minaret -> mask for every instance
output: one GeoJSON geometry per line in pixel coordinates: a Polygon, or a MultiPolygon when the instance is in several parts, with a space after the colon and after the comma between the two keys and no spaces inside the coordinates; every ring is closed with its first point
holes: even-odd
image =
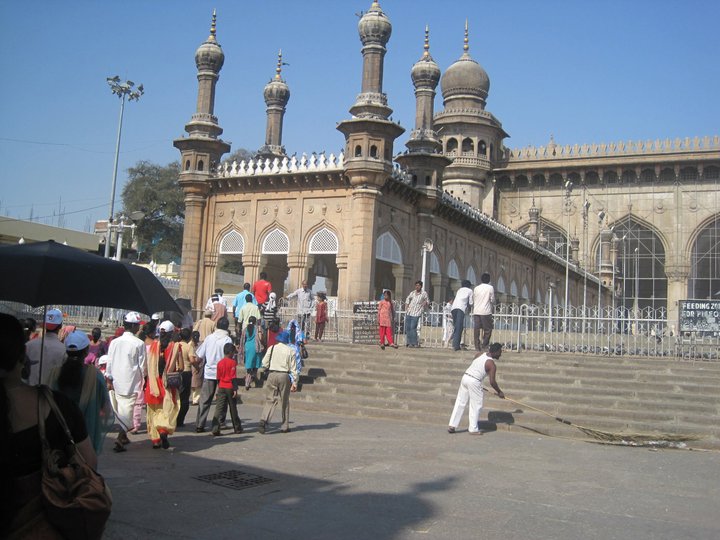
{"type": "Polygon", "coordinates": [[[353,117],[338,124],[337,129],[345,135],[344,173],[352,187],[351,228],[349,243],[353,249],[349,252],[346,266],[348,274],[344,296],[357,299],[372,298],[375,278],[375,245],[378,216],[378,200],[382,189],[393,170],[393,144],[395,139],[404,132],[403,128],[388,119],[392,111],[387,104],[387,96],[382,92],[384,55],[393,27],[377,1],[373,1],[371,7],[361,18],[358,24],[358,31],[362,44],[363,66],[361,91],[350,111],[353,117]]]}
{"type": "Polygon", "coordinates": [[[281,76],[282,67],[284,64],[282,60],[282,49],[278,54],[278,58],[275,77],[264,87],[264,99],[267,106],[266,112],[267,116],[265,144],[259,149],[257,154],[259,158],[266,159],[283,158],[286,154],[285,149],[282,145],[282,139],[283,119],[290,96],[290,91],[288,86],[281,76]]]}
{"type": "Polygon", "coordinates": [[[445,155],[453,159],[453,163],[446,168],[443,174],[443,189],[459,199],[494,216],[494,193],[492,179],[493,164],[499,158],[503,139],[507,136],[499,121],[485,108],[490,86],[490,80],[485,70],[470,56],[469,29],[466,20],[462,56],[444,72],[441,81],[444,110],[435,116],[435,128],[442,133],[441,138],[445,155]]]}
{"type": "Polygon", "coordinates": [[[353,186],[369,186],[382,187],[392,172],[393,141],[404,132],[403,128],[388,119],[392,111],[387,103],[387,97],[382,91],[385,48],[393,27],[377,1],[373,1],[369,10],[363,15],[358,24],[358,31],[362,44],[363,66],[361,92],[349,111],[354,118],[339,123],[337,129],[345,135],[346,141],[345,160],[347,176],[353,186]]]}
{"type": "Polygon", "coordinates": [[[433,128],[434,103],[435,91],[441,76],[440,70],[429,52],[429,29],[426,25],[424,49],[423,55],[411,70],[411,77],[415,88],[416,104],[415,126],[406,145],[408,151],[395,159],[412,174],[414,185],[425,192],[428,197],[423,201],[426,210],[433,211],[437,196],[441,193],[442,183],[442,171],[452,161],[440,153],[442,149],[442,144],[433,128]]]}
{"type": "Polygon", "coordinates": [[[214,10],[208,39],[196,50],[195,59],[197,68],[198,88],[197,109],[185,127],[188,136],[176,139],[173,144],[181,153],[181,171],[179,175],[179,183],[184,192],[185,212],[180,279],[180,296],[192,299],[195,306],[199,306],[204,301],[201,281],[201,245],[203,216],[209,188],[209,181],[221,156],[230,150],[230,145],[218,138],[223,131],[214,115],[215,90],[220,71],[224,62],[224,54],[216,39],[216,14],[214,10]]]}

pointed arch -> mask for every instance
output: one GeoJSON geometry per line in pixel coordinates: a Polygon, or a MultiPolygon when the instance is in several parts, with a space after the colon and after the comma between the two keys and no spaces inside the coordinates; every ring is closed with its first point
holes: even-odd
{"type": "Polygon", "coordinates": [[[473,267],[471,266],[470,265],[467,269],[466,274],[466,278],[473,286],[477,284],[477,279],[475,271],[473,267]]]}
{"type": "Polygon", "coordinates": [[[245,246],[245,241],[242,235],[239,231],[232,229],[226,233],[221,239],[219,243],[218,254],[244,254],[245,246]]]}
{"type": "Polygon", "coordinates": [[[337,254],[339,250],[339,241],[337,235],[327,227],[324,226],[314,233],[311,237],[308,243],[308,253],[313,254],[337,254]]]}
{"type": "Polygon", "coordinates": [[[513,279],[510,284],[510,294],[514,300],[518,298],[518,288],[516,283],[513,279]]]}
{"type": "Polygon", "coordinates": [[[715,300],[720,299],[720,213],[707,219],[692,233],[690,247],[690,273],[688,283],[688,298],[715,300]]]}
{"type": "Polygon", "coordinates": [[[429,273],[439,274],[441,273],[439,260],[435,251],[430,253],[429,262],[429,267],[428,269],[429,273]]]}
{"type": "Polygon", "coordinates": [[[503,294],[507,293],[506,292],[506,288],[505,281],[503,277],[504,276],[498,276],[496,287],[498,293],[503,294]]]}
{"type": "Polygon", "coordinates": [[[531,300],[530,299],[529,291],[528,287],[526,283],[524,283],[522,287],[521,294],[521,298],[527,301],[531,300]]]}
{"type": "Polygon", "coordinates": [[[392,232],[386,231],[377,238],[376,243],[376,259],[395,264],[403,264],[402,259],[402,251],[399,244],[392,232]]]}
{"type": "Polygon", "coordinates": [[[456,259],[451,259],[448,265],[448,276],[449,278],[459,280],[460,278],[460,274],[458,266],[455,260],[456,259]]]}
{"type": "Polygon", "coordinates": [[[288,254],[290,250],[290,243],[288,235],[279,228],[275,228],[266,234],[262,243],[261,252],[263,254],[288,254]]]}

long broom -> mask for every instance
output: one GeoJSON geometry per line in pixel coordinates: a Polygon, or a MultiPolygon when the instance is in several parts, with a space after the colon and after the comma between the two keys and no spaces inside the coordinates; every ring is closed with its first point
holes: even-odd
{"type": "MultiPolygon", "coordinates": [[[[583,426],[538,408],[510,398],[506,394],[504,399],[519,406],[527,408],[552,418],[561,423],[575,428],[593,438],[606,443],[622,444],[638,446],[643,445],[660,445],[664,443],[676,443],[699,440],[701,437],[693,435],[661,434],[645,434],[637,433],[633,434],[623,433],[609,432],[583,426]]],[[[483,391],[490,393],[484,386],[483,391]]]]}

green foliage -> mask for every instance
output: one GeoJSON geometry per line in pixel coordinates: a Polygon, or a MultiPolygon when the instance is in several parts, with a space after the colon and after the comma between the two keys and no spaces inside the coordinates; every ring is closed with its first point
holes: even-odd
{"type": "Polygon", "coordinates": [[[146,161],[139,161],[135,166],[128,169],[128,181],[122,192],[123,207],[126,214],[136,211],[142,211],[146,216],[139,221],[136,233],[140,261],[146,262],[153,260],[159,263],[167,263],[181,257],[184,220],[184,195],[178,183],[180,164],[175,162],[162,166],[146,161]]]}
{"type": "Polygon", "coordinates": [[[235,151],[222,160],[222,163],[228,163],[230,166],[236,160],[238,164],[245,159],[246,162],[254,156],[255,154],[246,149],[240,148],[235,151]]]}

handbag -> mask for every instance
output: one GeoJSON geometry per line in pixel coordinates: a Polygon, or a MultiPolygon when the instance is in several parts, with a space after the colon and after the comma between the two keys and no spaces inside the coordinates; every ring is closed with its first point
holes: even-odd
{"type": "Polygon", "coordinates": [[[167,389],[181,389],[182,385],[182,376],[181,372],[173,372],[171,373],[166,373],[166,381],[165,385],[167,389]]]}
{"type": "Polygon", "coordinates": [[[64,537],[81,540],[100,539],[112,509],[112,496],[102,476],[90,467],[78,450],[64,418],[55,401],[49,388],[44,385],[41,389],[41,394],[44,399],[39,401],[39,432],[42,445],[42,465],[41,496],[47,519],[64,537]],[[65,450],[52,450],[46,437],[45,426],[46,407],[40,406],[46,403],[55,415],[69,442],[65,450]]]}
{"type": "Polygon", "coordinates": [[[309,356],[309,354],[304,344],[301,344],[300,347],[300,354],[302,359],[307,359],[309,356]]]}

